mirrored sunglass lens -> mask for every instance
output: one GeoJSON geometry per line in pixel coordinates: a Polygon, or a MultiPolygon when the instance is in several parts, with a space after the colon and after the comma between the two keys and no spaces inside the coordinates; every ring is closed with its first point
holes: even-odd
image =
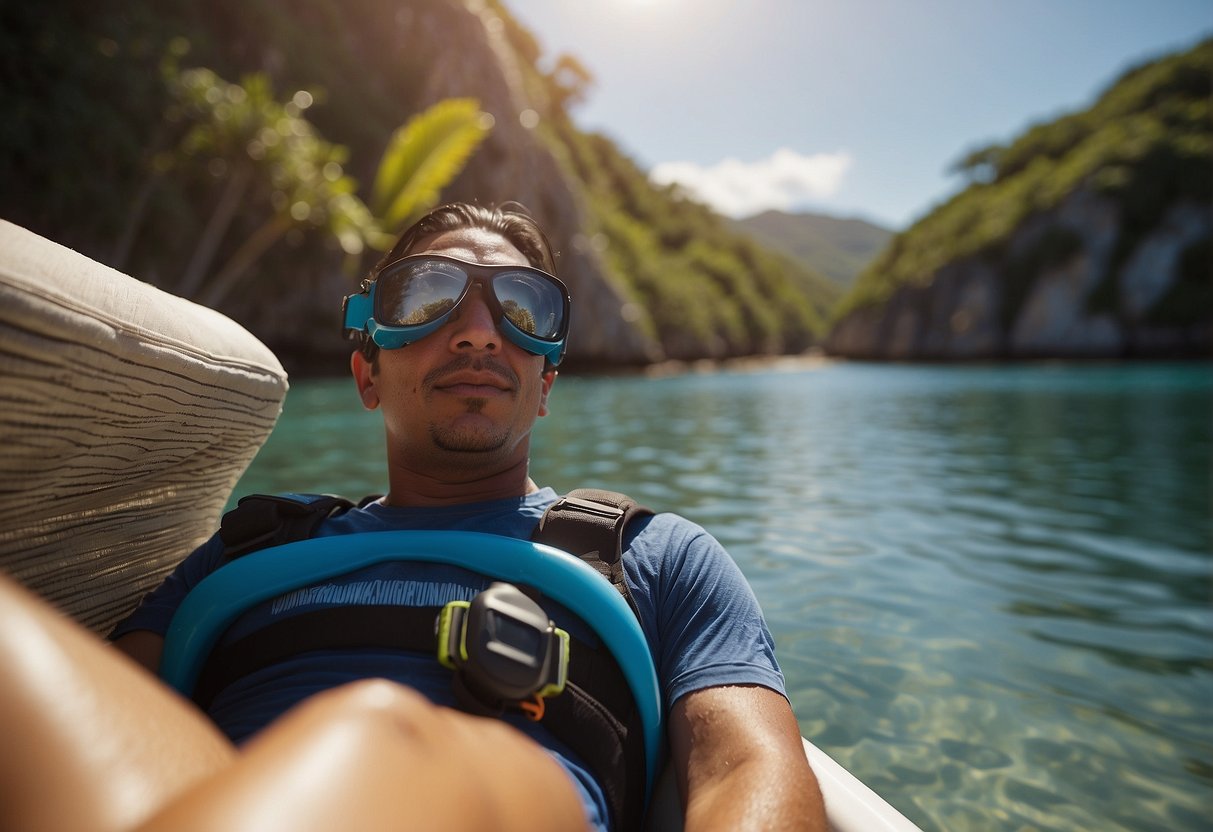
{"type": "Polygon", "coordinates": [[[523,273],[501,275],[494,281],[493,286],[504,316],[520,330],[537,338],[548,340],[556,338],[560,334],[563,312],[563,297],[559,288],[549,281],[537,276],[523,273]]]}
{"type": "Polygon", "coordinates": [[[451,265],[437,262],[431,262],[413,265],[380,281],[376,305],[376,316],[380,323],[395,326],[413,326],[431,322],[452,309],[466,285],[467,277],[463,271],[451,265]]]}

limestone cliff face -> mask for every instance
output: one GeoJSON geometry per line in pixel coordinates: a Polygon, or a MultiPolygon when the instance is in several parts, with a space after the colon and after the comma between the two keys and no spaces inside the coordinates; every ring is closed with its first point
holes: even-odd
{"type": "MultiPolygon", "coordinates": [[[[1077,190],[1051,211],[1030,218],[997,253],[957,260],[937,270],[924,286],[901,286],[884,305],[864,307],[837,323],[826,342],[827,351],[838,356],[886,360],[951,360],[1040,358],[1151,357],[1208,355],[1213,348],[1213,321],[1176,322],[1158,314],[1157,305],[1185,279],[1184,258],[1213,235],[1213,216],[1208,205],[1184,200],[1171,205],[1161,220],[1126,253],[1120,239],[1126,233],[1119,206],[1111,200],[1087,190],[1077,190]]],[[[1210,264],[1203,265],[1204,279],[1210,279],[1210,264]]]]}
{"type": "Polygon", "coordinates": [[[543,92],[526,88],[524,73],[495,12],[476,3],[416,4],[410,30],[416,44],[445,44],[448,48],[434,49],[420,102],[423,107],[445,98],[471,96],[495,119],[493,129],[456,181],[443,192],[444,199],[498,203],[512,200],[524,204],[546,230],[556,251],[559,276],[568,284],[573,300],[573,331],[567,359],[572,364],[643,364],[662,359],[661,348],[627,319],[625,302],[595,248],[585,236],[585,211],[578,183],[570,180],[532,120],[547,108],[544,101],[533,99],[543,92]]]}

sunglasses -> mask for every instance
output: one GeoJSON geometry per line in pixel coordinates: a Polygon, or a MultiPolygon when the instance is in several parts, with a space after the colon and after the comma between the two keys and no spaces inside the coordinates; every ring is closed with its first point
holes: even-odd
{"type": "Polygon", "coordinates": [[[559,279],[541,270],[524,266],[482,265],[440,255],[420,254],[407,256],[385,267],[374,280],[364,284],[360,293],[346,296],[342,305],[343,328],[350,337],[366,336],[382,349],[398,349],[423,338],[440,328],[466,297],[474,283],[490,289],[483,296],[502,334],[522,350],[542,356],[554,366],[563,358],[568,330],[570,299],[567,288],[559,279]]]}

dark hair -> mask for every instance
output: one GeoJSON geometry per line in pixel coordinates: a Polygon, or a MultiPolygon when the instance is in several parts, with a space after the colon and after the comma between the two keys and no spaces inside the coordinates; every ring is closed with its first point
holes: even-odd
{"type": "MultiPolygon", "coordinates": [[[[488,206],[460,202],[443,205],[432,210],[403,232],[391,249],[370,271],[367,280],[374,281],[385,268],[411,253],[420,240],[446,232],[467,229],[477,229],[497,233],[521,252],[532,266],[556,275],[555,260],[549,240],[536,221],[520,203],[508,202],[498,206],[488,206]]],[[[364,335],[360,339],[359,348],[368,361],[374,362],[380,348],[364,335]]]]}

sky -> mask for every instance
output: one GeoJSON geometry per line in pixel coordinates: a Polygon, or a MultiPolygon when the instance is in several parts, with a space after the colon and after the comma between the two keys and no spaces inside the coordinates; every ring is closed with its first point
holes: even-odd
{"type": "Polygon", "coordinates": [[[595,77],[587,99],[572,112],[578,126],[608,135],[658,183],[675,182],[722,213],[740,218],[771,208],[860,218],[900,231],[961,188],[965,183],[948,169],[969,150],[1011,140],[1033,124],[1088,107],[1125,69],[1213,36],[1213,0],[703,0],[504,0],[506,6],[537,38],[543,50],[540,67],[548,70],[561,52],[575,56],[595,77]]]}

